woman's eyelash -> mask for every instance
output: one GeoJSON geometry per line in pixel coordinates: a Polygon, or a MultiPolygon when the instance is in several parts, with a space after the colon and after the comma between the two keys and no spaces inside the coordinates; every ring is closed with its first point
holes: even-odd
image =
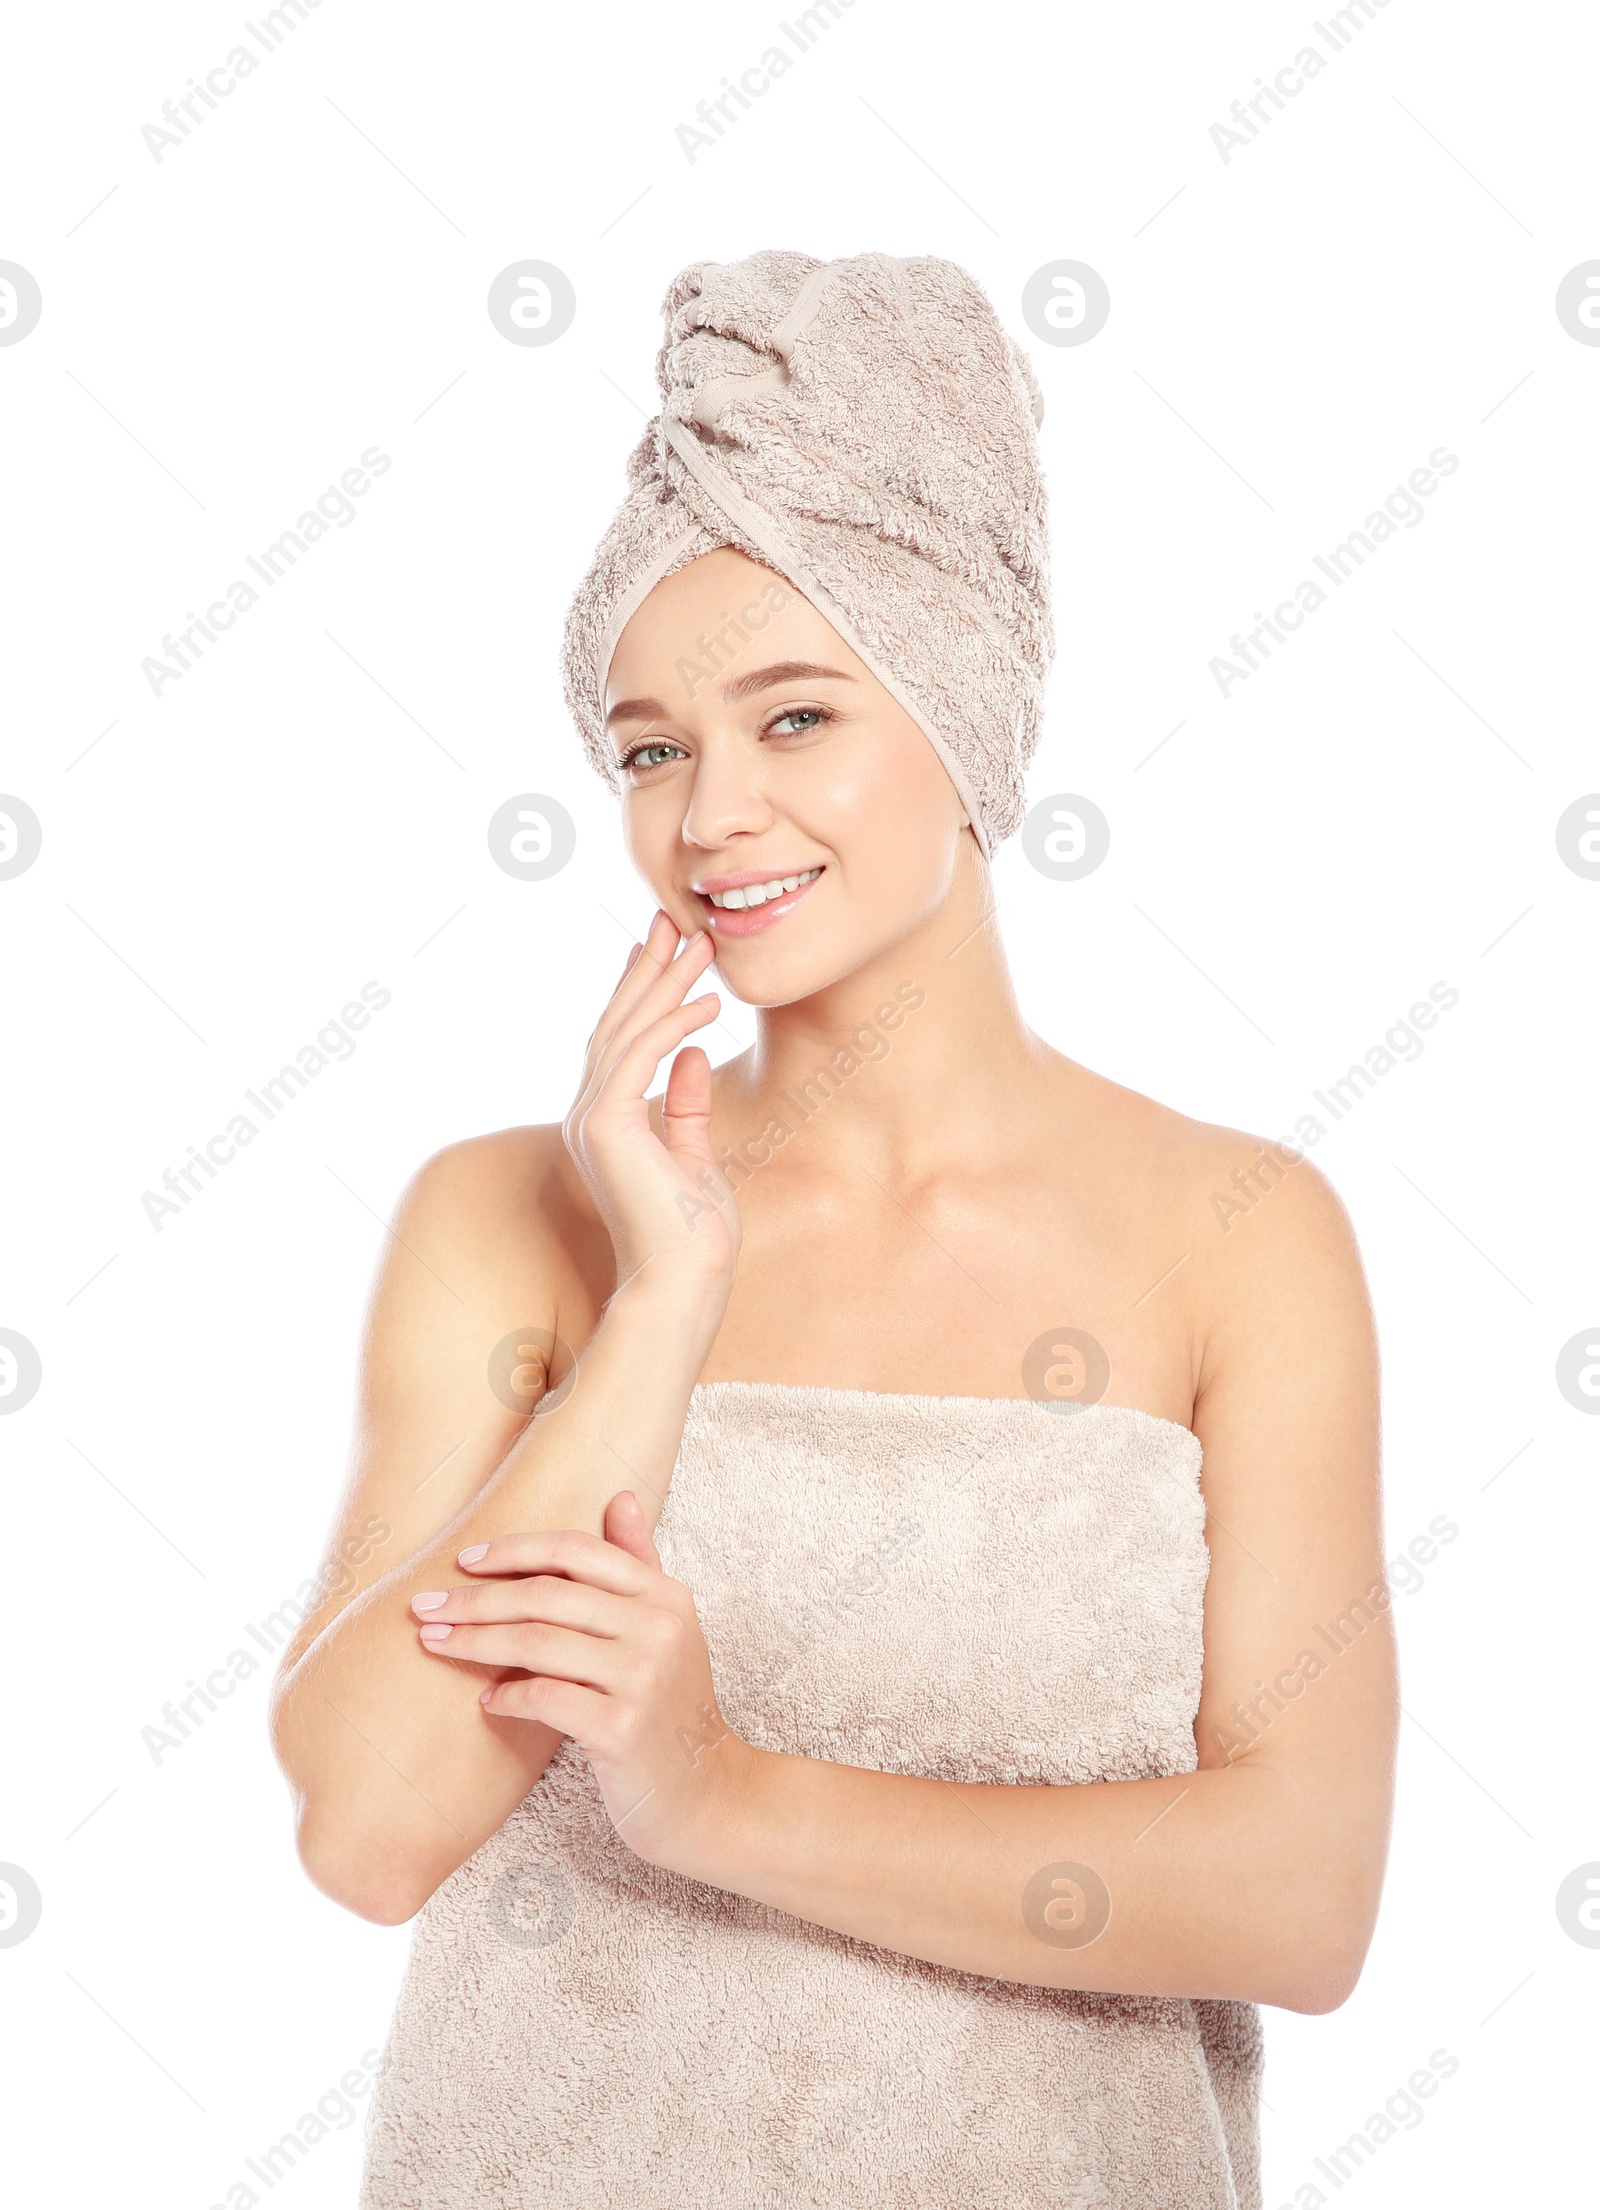
{"type": "Polygon", "coordinates": [[[626,771],[645,751],[655,749],[667,749],[682,750],[666,739],[656,738],[641,740],[627,750],[618,761],[618,772],[626,771]]]}
{"type": "Polygon", "coordinates": [[[834,718],[831,710],[821,706],[811,707],[804,706],[783,709],[773,716],[769,722],[763,725],[764,732],[770,729],[779,721],[793,717],[802,716],[812,717],[818,725],[828,722],[834,718]]]}
{"type": "MultiPolygon", "coordinates": [[[[823,725],[834,718],[832,710],[822,706],[810,707],[791,707],[777,711],[763,726],[763,733],[769,733],[780,721],[793,717],[811,717],[816,725],[823,725]]],[[[617,764],[619,772],[625,772],[645,752],[654,749],[683,750],[667,738],[644,738],[639,740],[622,755],[617,764]]]]}

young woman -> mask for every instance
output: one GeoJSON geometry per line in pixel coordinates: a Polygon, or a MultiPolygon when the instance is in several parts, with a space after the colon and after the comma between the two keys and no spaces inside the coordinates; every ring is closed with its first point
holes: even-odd
{"type": "Polygon", "coordinates": [[[1018,823],[1051,643],[1033,375],[972,280],[944,261],[771,255],[686,269],[667,297],[661,414],[632,457],[632,487],[569,618],[567,686],[590,756],[620,791],[629,853],[660,907],[597,1020],[568,1119],[462,1142],[427,1163],[405,1196],[371,1309],[356,1464],[333,1540],[382,1522],[393,1532],[305,1622],[279,1681],[274,1726],[311,1878],[371,1920],[420,1919],[368,2139],[366,2210],[525,2205],[1249,2206],[1258,2203],[1259,2004],[1326,2012],[1356,1984],[1377,1908],[1389,1816],[1395,1687],[1380,1534],[1376,1355],[1360,1264],[1340,1202],[1295,1150],[1184,1118],[1053,1051],[1020,1019],[996,923],[990,852],[1018,823]],[[758,1015],[757,1043],[714,1072],[694,1038],[717,1014],[711,967],[758,1015]]]}

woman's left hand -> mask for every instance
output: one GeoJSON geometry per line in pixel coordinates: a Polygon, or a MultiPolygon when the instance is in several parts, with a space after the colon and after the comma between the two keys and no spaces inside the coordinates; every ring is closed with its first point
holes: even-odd
{"type": "Polygon", "coordinates": [[[637,1497],[627,1490],[612,1499],[605,1514],[605,1539],[576,1530],[509,1535],[462,1552],[458,1561],[474,1583],[413,1598],[423,1645],[444,1657],[527,1674],[491,1683],[481,1700],[493,1718],[536,1721],[573,1738],[588,1759],[616,1830],[643,1859],[691,1874],[718,1856],[717,1840],[758,1755],[726,1726],[717,1708],[709,1655],[690,1591],[663,1571],[637,1497]]]}

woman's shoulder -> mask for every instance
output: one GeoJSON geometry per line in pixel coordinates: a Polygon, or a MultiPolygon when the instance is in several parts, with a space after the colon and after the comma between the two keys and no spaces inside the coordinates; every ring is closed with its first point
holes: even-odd
{"type": "Polygon", "coordinates": [[[1131,1214],[1156,1212],[1198,1263],[1197,1272],[1223,1278],[1247,1271],[1347,1266],[1355,1250],[1353,1229],[1339,1193],[1292,1131],[1274,1137],[1222,1122],[1205,1121],[1085,1067],[1071,1066],[1072,1118],[1089,1131],[1131,1214]]]}
{"type": "Polygon", "coordinates": [[[467,1136],[450,1142],[426,1157],[413,1173],[401,1197],[395,1233],[431,1253],[447,1254],[479,1281],[487,1274],[524,1277],[530,1270],[584,1263],[604,1231],[565,1144],[561,1124],[525,1124],[467,1136]]]}
{"type": "Polygon", "coordinates": [[[1152,1318],[1161,1311],[1186,1339],[1198,1433],[1204,1424],[1208,1450],[1244,1464],[1236,1445],[1241,1434],[1275,1434],[1274,1419],[1291,1405],[1312,1425],[1372,1419],[1377,1383],[1377,1353],[1372,1304],[1354,1228],[1342,1199],[1305,1144],[1191,1116],[1133,1090],[1093,1076],[1075,1108],[1107,1164],[1106,1209],[1150,1286],[1139,1303],[1152,1318]]]}
{"type": "Polygon", "coordinates": [[[457,1138],[427,1156],[413,1173],[406,1195],[425,1202],[474,1206],[495,1201],[511,1187],[523,1192],[561,1174],[564,1166],[570,1163],[559,1124],[524,1124],[457,1138]]]}
{"type": "Polygon", "coordinates": [[[1175,1188],[1181,1195],[1186,1250],[1192,1253],[1190,1309],[1198,1323],[1202,1377],[1230,1364],[1256,1368],[1265,1345],[1310,1358],[1316,1340],[1346,1358],[1365,1354],[1372,1328],[1370,1297],[1353,1222],[1333,1182],[1291,1136],[1270,1137],[1228,1124],[1204,1122],[1158,1107],[1167,1131],[1175,1188]]]}

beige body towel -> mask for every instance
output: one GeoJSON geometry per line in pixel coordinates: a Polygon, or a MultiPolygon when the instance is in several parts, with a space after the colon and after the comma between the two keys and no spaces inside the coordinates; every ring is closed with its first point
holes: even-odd
{"type": "MultiPolygon", "coordinates": [[[[422,1911],[371,2115],[361,2210],[1136,2210],[1258,2210],[1259,2016],[1247,2003],[1063,1993],[951,1971],[879,1949],[640,1861],[614,1831],[583,1757],[565,1742],[523,1803],[422,1911]]],[[[726,1720],[755,1745],[866,1767],[998,1784],[1087,1783],[1193,1770],[1206,1570],[1199,1442],[1183,1427],[1120,1407],[1060,1416],[1033,1402],[722,1382],[695,1389],[657,1539],[665,1565],[695,1591],[726,1720]]]]}

